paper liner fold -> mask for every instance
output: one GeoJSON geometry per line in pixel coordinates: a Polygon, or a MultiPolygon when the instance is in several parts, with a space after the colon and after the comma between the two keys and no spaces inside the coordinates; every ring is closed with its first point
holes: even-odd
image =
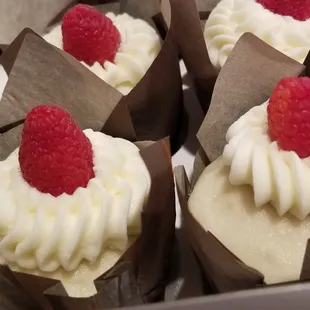
{"type": "Polygon", "coordinates": [[[165,277],[169,272],[170,261],[172,254],[174,238],[175,222],[175,207],[166,208],[169,206],[175,206],[174,187],[173,175],[170,157],[169,145],[164,141],[160,144],[154,144],[141,150],[141,154],[149,170],[152,177],[152,185],[150,193],[148,208],[142,214],[142,226],[148,233],[140,236],[140,247],[138,271],[138,283],[143,288],[142,293],[147,301],[157,301],[164,298],[164,294],[163,285],[165,281],[165,277]]]}
{"type": "Polygon", "coordinates": [[[102,129],[103,132],[114,137],[121,137],[130,141],[136,141],[137,137],[128,109],[127,105],[121,100],[111,113],[109,117],[105,123],[102,129]]]}
{"type": "Polygon", "coordinates": [[[9,1],[3,0],[1,3],[0,19],[1,23],[0,32],[0,43],[5,44],[10,44],[22,29],[26,27],[30,27],[37,32],[41,33],[49,22],[62,10],[71,3],[74,1],[72,0],[45,0],[9,1]]]}
{"type": "MultiPolygon", "coordinates": [[[[178,46],[182,57],[186,66],[188,73],[193,80],[197,96],[203,110],[206,113],[208,109],[213,89],[218,73],[211,63],[209,57],[206,46],[205,40],[203,35],[199,12],[196,1],[180,0],[171,0],[172,13],[172,30],[176,43],[178,46]]],[[[208,12],[204,11],[202,16],[208,16],[208,12]]],[[[202,8],[206,9],[205,3],[202,8]]]]}
{"type": "MultiPolygon", "coordinates": [[[[17,124],[24,119],[29,111],[34,107],[41,104],[56,104],[64,107],[69,111],[82,129],[91,128],[96,131],[101,131],[105,123],[115,108],[122,97],[120,93],[107,84],[103,83],[98,77],[93,74],[85,67],[68,55],[48,44],[42,39],[31,31],[26,29],[21,34],[0,57],[0,63],[6,71],[9,78],[4,91],[0,104],[0,129],[11,124],[17,124]],[[102,101],[102,91],[105,95],[105,102],[102,101]]],[[[4,151],[1,143],[0,158],[3,159],[18,146],[12,143],[12,147],[10,150],[6,145],[4,151]]],[[[7,133],[12,139],[16,140],[15,130],[7,133]]],[[[128,135],[132,130],[132,125],[126,128],[128,135]]],[[[121,124],[125,128],[125,122],[121,124]]],[[[127,119],[130,119],[129,114],[127,119]]]]}
{"type": "Polygon", "coordinates": [[[0,44],[0,56],[2,54],[5,49],[6,49],[8,45],[2,44],[0,44]]]}
{"type": "Polygon", "coordinates": [[[19,284],[14,277],[6,267],[0,265],[0,309],[7,310],[40,310],[39,306],[35,303],[32,299],[19,284]]]}
{"type": "Polygon", "coordinates": [[[308,239],[308,240],[305,252],[303,263],[300,276],[300,280],[303,281],[309,281],[310,279],[310,239],[308,239]]]}
{"type": "Polygon", "coordinates": [[[203,171],[210,163],[210,161],[206,154],[201,146],[200,145],[195,156],[194,163],[193,172],[191,180],[191,186],[194,186],[198,179],[200,175],[203,171]]]}
{"type": "Polygon", "coordinates": [[[210,161],[213,161],[221,155],[226,142],[226,133],[230,125],[251,108],[257,105],[264,103],[269,97],[276,84],[283,78],[289,76],[297,76],[303,73],[305,69],[303,65],[281,53],[265,43],[252,34],[246,33],[239,39],[226,62],[219,75],[215,85],[209,110],[201,126],[197,135],[199,142],[210,161]]]}
{"type": "Polygon", "coordinates": [[[2,49],[1,60],[1,64],[8,75],[10,74],[15,61],[19,52],[24,41],[25,36],[29,33],[36,34],[35,32],[28,28],[25,28],[14,40],[10,45],[2,45],[2,49]],[[3,52],[6,51],[6,53],[3,52]]]}
{"type": "MultiPolygon", "coordinates": [[[[205,293],[220,293],[266,286],[264,282],[264,276],[258,271],[241,262],[237,257],[221,244],[220,240],[214,237],[211,232],[204,230],[190,212],[187,203],[191,190],[205,167],[212,161],[222,154],[225,143],[225,138],[228,127],[242,115],[253,107],[261,104],[269,98],[274,87],[283,77],[296,76],[307,73],[305,66],[285,56],[251,34],[244,34],[236,45],[220,73],[215,86],[210,107],[197,136],[201,146],[196,156],[192,184],[190,185],[183,166],[175,168],[175,179],[183,217],[185,230],[197,259],[200,264],[205,284],[205,293]]],[[[310,242],[308,242],[300,275],[300,281],[310,280],[310,242]]],[[[298,281],[277,284],[282,285],[290,284],[298,281]]]]}
{"type": "MultiPolygon", "coordinates": [[[[61,85],[60,89],[66,92],[65,88],[71,89],[72,93],[71,97],[77,100],[81,110],[85,113],[85,119],[86,123],[81,121],[73,112],[73,116],[83,124],[90,123],[94,126],[99,125],[91,121],[87,123],[87,112],[95,107],[100,116],[100,111],[97,105],[100,98],[102,106],[109,106],[113,109],[120,100],[128,109],[137,140],[158,140],[170,136],[172,150],[176,151],[180,145],[179,130],[181,125],[183,109],[183,101],[182,82],[179,65],[178,50],[174,43],[173,34],[168,24],[168,30],[162,43],[162,47],[158,55],[141,80],[128,95],[124,96],[89,71],[86,73],[84,66],[78,65],[77,61],[64,52],[54,48],[39,38],[30,38],[29,30],[25,30],[1,56],[0,62],[5,61],[7,73],[11,71],[13,65],[18,72],[10,74],[10,79],[18,79],[26,96],[26,102],[29,91],[27,92],[28,84],[35,83],[38,88],[30,87],[30,91],[41,91],[43,83],[55,83],[61,85]],[[74,97],[76,91],[80,86],[86,89],[88,93],[81,99],[74,97]],[[82,99],[89,98],[96,102],[90,105],[89,100],[82,104],[82,99]],[[82,86],[83,81],[86,85],[82,86]]],[[[156,27],[151,17],[139,12],[128,0],[128,14],[145,19],[151,26],[156,27]]],[[[99,10],[104,11],[111,10],[117,12],[120,7],[119,3],[109,3],[97,6],[99,10]]],[[[54,94],[49,94],[50,99],[57,100],[54,94]]],[[[24,113],[20,112],[16,117],[22,117],[24,113]]],[[[158,2],[158,12],[160,12],[160,7],[158,2]]],[[[142,9],[144,5],[138,5],[142,9]]],[[[34,101],[33,105],[38,104],[34,101]]],[[[52,100],[48,100],[47,104],[52,100]]]]}

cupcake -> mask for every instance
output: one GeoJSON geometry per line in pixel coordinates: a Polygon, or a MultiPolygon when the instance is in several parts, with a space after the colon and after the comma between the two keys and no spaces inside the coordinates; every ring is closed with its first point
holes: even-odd
{"type": "Polygon", "coordinates": [[[71,297],[86,297],[95,294],[94,280],[103,274],[115,264],[141,232],[141,212],[147,203],[151,185],[150,175],[137,146],[130,142],[120,138],[113,138],[100,132],[89,129],[82,131],[73,120],[68,112],[57,106],[37,106],[28,114],[23,127],[20,147],[13,152],[8,158],[0,163],[2,177],[1,200],[2,214],[0,221],[1,232],[0,245],[0,264],[9,266],[12,270],[49,278],[60,280],[71,297]]]}
{"type": "Polygon", "coordinates": [[[145,74],[157,56],[161,48],[161,39],[155,30],[145,21],[141,19],[131,17],[128,13],[118,14],[111,13],[104,14],[93,7],[88,5],[78,4],[67,11],[62,20],[61,24],[54,27],[43,37],[46,41],[63,50],[74,57],[99,77],[124,95],[126,95],[135,87],[145,74]]]}
{"type": "Polygon", "coordinates": [[[308,159],[310,155],[307,142],[308,137],[307,128],[310,120],[307,116],[310,100],[310,77],[299,77],[308,74],[307,69],[299,63],[274,49],[248,32],[242,36],[220,73],[215,86],[210,108],[197,135],[201,147],[196,155],[191,183],[187,179],[183,168],[179,167],[175,169],[177,187],[184,219],[184,228],[200,266],[204,280],[204,292],[208,294],[250,289],[270,285],[276,285],[309,279],[309,256],[310,220],[307,192],[308,159]]]}
{"type": "Polygon", "coordinates": [[[0,277],[4,275],[10,281],[12,277],[45,309],[51,302],[77,304],[82,309],[87,309],[93,303],[101,304],[102,300],[113,301],[108,307],[136,305],[140,302],[149,302],[162,300],[167,279],[175,228],[174,188],[169,145],[165,139],[156,141],[139,141],[127,106],[119,92],[101,80],[74,58],[49,44],[26,28],[19,36],[3,53],[0,62],[8,76],[0,103],[0,165],[5,181],[3,189],[3,207],[10,205],[10,210],[0,219],[0,277]],[[2,266],[9,266],[9,277],[4,274],[2,266]],[[153,272],[149,273],[149,263],[152,267],[153,272]],[[54,105],[61,103],[61,108],[54,105]]]}
{"type": "Polygon", "coordinates": [[[310,236],[310,203],[307,179],[310,175],[309,161],[310,151],[308,140],[308,129],[310,122],[310,78],[306,77],[296,78],[286,78],[279,82],[269,100],[261,105],[251,109],[236,121],[229,129],[226,136],[227,142],[222,156],[210,164],[203,172],[199,178],[188,201],[189,209],[195,219],[206,231],[210,231],[224,246],[246,264],[262,273],[266,284],[273,284],[298,280],[300,276],[308,240],[310,236]]]}
{"type": "Polygon", "coordinates": [[[219,70],[222,68],[236,43],[243,33],[250,32],[264,41],[268,44],[290,57],[302,63],[305,59],[310,48],[310,1],[299,1],[291,0],[287,1],[267,0],[221,0],[218,4],[212,11],[204,27],[204,35],[210,59],[213,65],[219,70]]]}

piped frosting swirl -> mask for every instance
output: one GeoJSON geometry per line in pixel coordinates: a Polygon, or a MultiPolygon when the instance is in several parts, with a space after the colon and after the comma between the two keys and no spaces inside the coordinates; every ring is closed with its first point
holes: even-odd
{"type": "Polygon", "coordinates": [[[204,31],[204,35],[211,62],[218,69],[222,68],[236,43],[243,34],[247,32],[252,33],[276,49],[290,57],[302,63],[305,59],[310,48],[310,20],[302,21],[296,20],[289,16],[283,16],[275,14],[265,8],[254,0],[222,0],[212,11],[205,25],[204,31]]]}
{"type": "Polygon", "coordinates": [[[281,216],[289,212],[301,220],[305,219],[310,213],[310,192],[308,186],[310,183],[310,157],[302,159],[294,152],[280,150],[276,141],[272,143],[268,135],[267,116],[268,101],[260,106],[254,107],[236,121],[229,129],[226,136],[227,144],[224,149],[223,158],[225,165],[230,166],[229,180],[234,185],[242,185],[247,184],[252,185],[256,207],[260,207],[267,203],[271,203],[276,209],[279,215],[281,216]]]}

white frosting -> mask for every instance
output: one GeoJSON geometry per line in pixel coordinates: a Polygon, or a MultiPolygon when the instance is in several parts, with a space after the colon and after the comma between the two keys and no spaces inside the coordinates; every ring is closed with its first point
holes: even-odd
{"type": "Polygon", "coordinates": [[[283,16],[275,14],[265,8],[254,0],[222,0],[212,11],[205,25],[204,32],[205,39],[211,61],[216,68],[220,69],[224,64],[227,58],[230,54],[234,46],[243,33],[250,32],[252,33],[273,47],[290,57],[302,63],[305,59],[310,48],[310,20],[304,21],[299,21],[287,16],[283,16]]]}
{"type": "Polygon", "coordinates": [[[279,149],[277,142],[271,142],[268,134],[267,117],[267,102],[262,105],[254,107],[235,122],[228,130],[226,137],[228,143],[224,149],[223,156],[224,164],[230,166],[229,180],[234,185],[250,184],[253,188],[255,206],[260,207],[267,203],[271,203],[276,209],[279,215],[282,216],[287,212],[291,213],[301,220],[305,219],[310,213],[310,193],[309,189],[310,179],[310,157],[302,159],[294,152],[283,151],[279,149]]]}
{"type": "Polygon", "coordinates": [[[260,271],[265,277],[265,283],[270,284],[299,280],[308,239],[310,238],[310,216],[303,221],[300,221],[289,213],[280,218],[275,209],[269,203],[256,209],[251,186],[247,185],[234,186],[229,181],[229,167],[223,165],[223,159],[219,158],[208,166],[203,172],[195,186],[188,202],[190,211],[196,219],[206,231],[210,231],[220,242],[246,264],[260,271]]]}
{"type": "MultiPolygon", "coordinates": [[[[160,38],[156,32],[146,21],[139,19],[135,19],[127,14],[116,15],[112,13],[107,13],[106,16],[112,20],[114,25],[119,31],[121,35],[121,44],[118,51],[115,56],[114,63],[107,61],[102,65],[97,62],[93,65],[89,66],[83,62],[80,62],[83,64],[99,77],[125,95],[129,93],[145,74],[157,56],[161,48],[161,42],[160,38]]],[[[47,34],[43,37],[46,41],[59,48],[63,49],[61,25],[57,25],[47,34]]]]}
{"type": "Polygon", "coordinates": [[[8,158],[0,163],[0,177],[1,181],[0,194],[0,262],[16,265],[21,268],[28,270],[38,270],[44,272],[53,272],[60,268],[69,271],[75,270],[82,262],[86,261],[92,264],[97,264],[96,260],[107,250],[122,252],[128,248],[128,236],[139,234],[141,228],[140,218],[142,209],[147,200],[151,184],[150,175],[137,147],[132,143],[125,140],[108,136],[88,129],[84,131],[92,144],[94,156],[94,169],[95,177],[90,180],[86,188],[78,188],[73,195],[63,194],[57,197],[42,193],[30,186],[23,178],[20,171],[18,159],[18,148],[8,158]]]}

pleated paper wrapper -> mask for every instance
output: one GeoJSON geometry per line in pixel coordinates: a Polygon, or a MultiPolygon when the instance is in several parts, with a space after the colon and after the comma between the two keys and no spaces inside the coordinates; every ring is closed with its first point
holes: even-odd
{"type": "MultiPolygon", "coordinates": [[[[269,98],[275,85],[284,77],[293,76],[308,75],[307,65],[309,61],[309,57],[305,60],[305,65],[300,64],[274,49],[250,33],[243,35],[237,43],[226,63],[219,74],[214,90],[209,110],[197,135],[200,144],[200,148],[196,155],[192,180],[189,181],[183,166],[178,166],[175,170],[176,184],[182,211],[185,232],[200,266],[204,281],[204,294],[222,293],[240,290],[257,288],[266,286],[264,282],[264,275],[243,263],[232,253],[209,231],[205,231],[189,211],[187,201],[197,180],[204,169],[209,163],[221,156],[226,143],[225,139],[226,133],[230,125],[250,109],[255,106],[260,105],[269,98]]],[[[300,281],[310,280],[310,243],[308,243],[301,269],[300,281]]],[[[284,285],[290,283],[282,283],[278,285],[284,285]]]]}
{"type": "Polygon", "coordinates": [[[174,240],[175,208],[174,186],[169,141],[168,137],[157,141],[138,141],[135,127],[126,102],[118,91],[104,83],[81,64],[70,56],[48,44],[31,30],[25,29],[0,57],[0,62],[9,77],[0,104],[0,159],[4,160],[11,152],[19,146],[23,122],[28,112],[34,107],[41,104],[57,104],[68,110],[82,129],[88,128],[114,136],[136,141],[143,159],[150,173],[152,182],[149,199],[141,214],[142,222],[142,231],[138,238],[114,266],[114,267],[94,281],[98,294],[88,298],[70,298],[59,281],[12,271],[7,266],[0,266],[0,309],[14,309],[67,310],[71,309],[90,310],[130,306],[162,300],[168,276],[174,240]]]}
{"type": "MultiPolygon", "coordinates": [[[[214,67],[210,61],[203,33],[204,24],[208,17],[211,11],[219,1],[215,0],[161,0],[163,5],[171,6],[172,13],[170,22],[174,38],[180,54],[187,68],[188,74],[192,81],[199,102],[204,113],[206,114],[208,110],[215,82],[218,75],[218,71],[214,67]]],[[[167,18],[162,20],[167,22],[167,18]]]]}

